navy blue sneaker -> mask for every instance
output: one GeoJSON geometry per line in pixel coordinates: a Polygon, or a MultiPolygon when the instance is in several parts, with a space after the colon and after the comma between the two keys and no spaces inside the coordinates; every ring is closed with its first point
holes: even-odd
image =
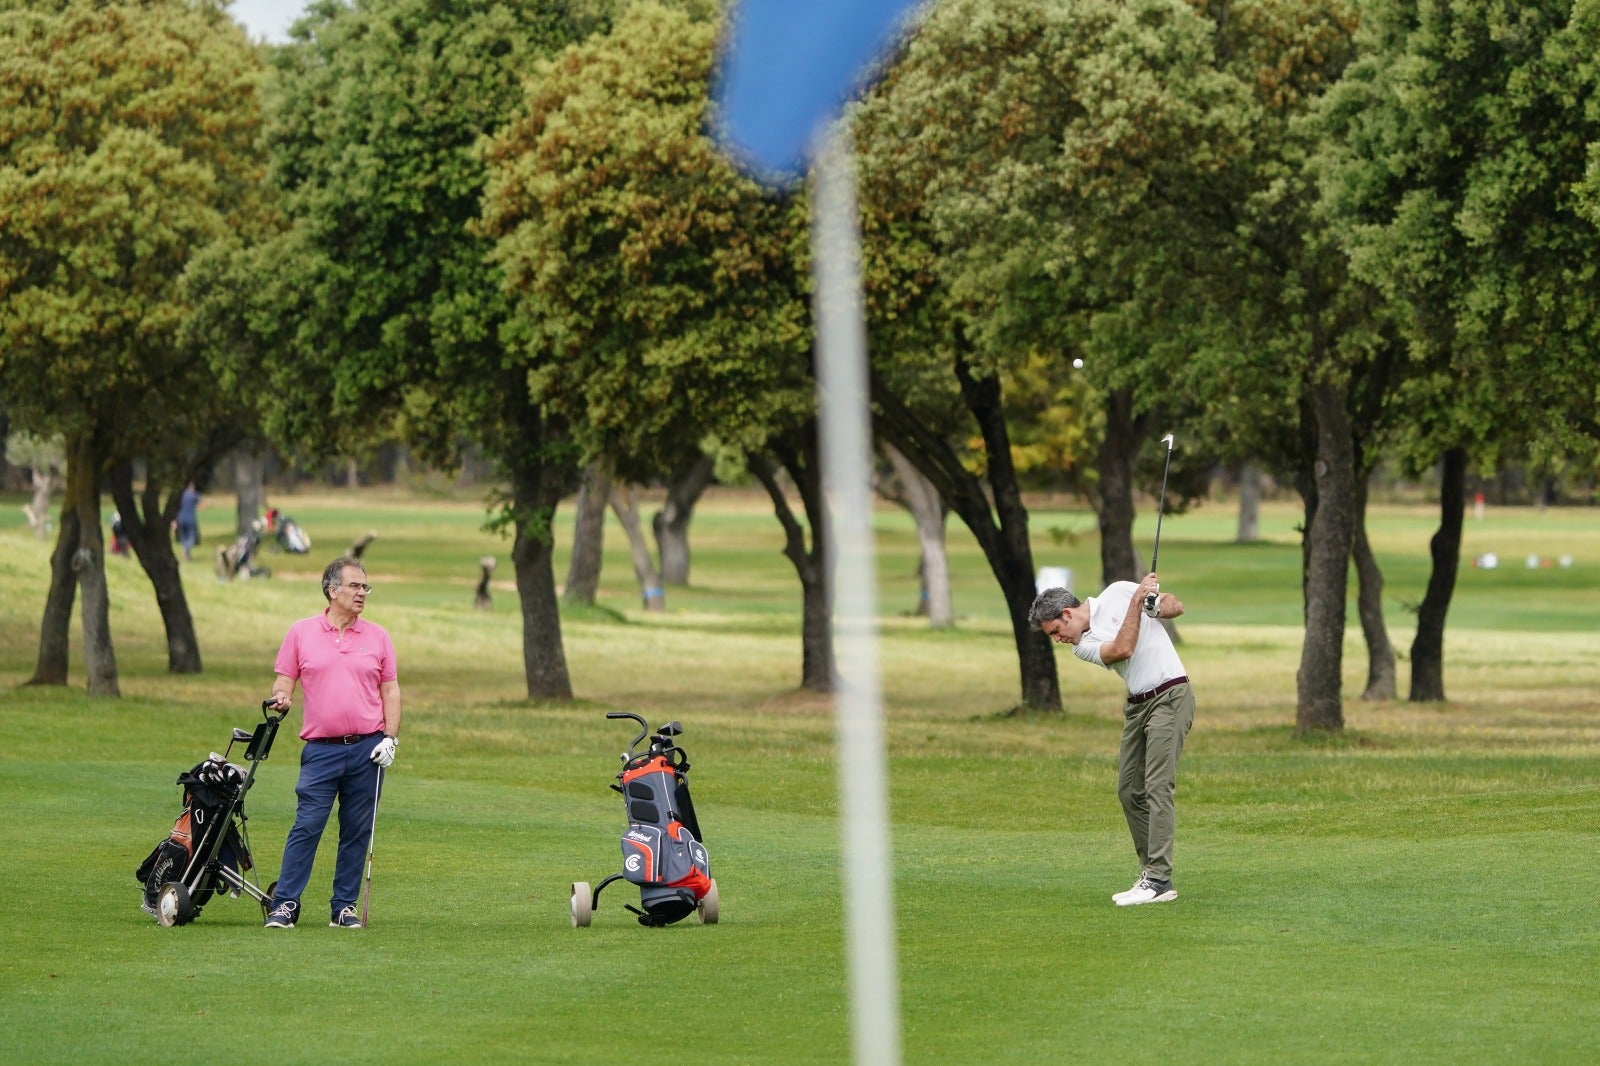
{"type": "Polygon", "coordinates": [[[298,905],[296,901],[286,900],[275,904],[265,919],[264,928],[272,928],[291,929],[295,927],[298,905]]]}
{"type": "Polygon", "coordinates": [[[329,924],[330,928],[363,928],[364,924],[358,914],[355,906],[351,905],[346,907],[332,917],[329,924]]]}

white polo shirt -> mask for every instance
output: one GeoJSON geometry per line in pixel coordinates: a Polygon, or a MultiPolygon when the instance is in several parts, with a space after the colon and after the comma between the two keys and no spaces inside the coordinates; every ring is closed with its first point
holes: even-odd
{"type": "Polygon", "coordinates": [[[1185,675],[1186,671],[1163,624],[1140,612],[1138,641],[1130,658],[1109,665],[1102,661],[1100,645],[1115,640],[1128,610],[1140,610],[1131,602],[1138,586],[1131,581],[1119,581],[1107,586],[1099,597],[1090,597],[1087,601],[1091,623],[1072,650],[1078,658],[1113,671],[1123,678],[1130,695],[1148,692],[1167,680],[1185,675]]]}

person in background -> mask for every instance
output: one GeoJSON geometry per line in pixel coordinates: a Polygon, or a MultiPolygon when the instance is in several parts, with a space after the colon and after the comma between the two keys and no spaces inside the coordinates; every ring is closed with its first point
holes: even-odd
{"type": "Polygon", "coordinates": [[[329,606],[320,614],[292,623],[276,657],[271,706],[287,712],[297,685],[303,694],[302,749],[295,820],[285,843],[283,862],[265,928],[294,928],[300,913],[300,898],[309,881],[315,854],[336,798],[339,806],[339,840],[332,890],[330,927],[359,928],[364,924],[357,908],[365,854],[376,812],[382,770],[395,758],[401,719],[401,698],[395,652],[389,636],[382,627],[361,617],[371,588],[361,563],[345,555],[329,564],[322,577],[322,592],[329,606]]]}
{"type": "Polygon", "coordinates": [[[175,523],[176,536],[182,548],[185,560],[192,559],[192,549],[199,543],[198,520],[197,514],[201,499],[194,480],[189,480],[182,492],[175,523]]]}

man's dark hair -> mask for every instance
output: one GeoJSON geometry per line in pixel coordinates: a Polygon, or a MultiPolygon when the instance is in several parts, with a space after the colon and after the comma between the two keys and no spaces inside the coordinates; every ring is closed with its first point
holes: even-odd
{"type": "Polygon", "coordinates": [[[1038,594],[1029,611],[1028,619],[1033,628],[1040,629],[1044,622],[1060,617],[1064,610],[1080,606],[1080,601],[1067,589],[1060,587],[1052,587],[1044,590],[1038,594]]]}
{"type": "Polygon", "coordinates": [[[360,570],[364,577],[366,573],[361,561],[349,556],[341,556],[328,564],[324,571],[322,579],[322,589],[325,599],[331,602],[332,591],[342,583],[344,567],[353,567],[360,570]]]}

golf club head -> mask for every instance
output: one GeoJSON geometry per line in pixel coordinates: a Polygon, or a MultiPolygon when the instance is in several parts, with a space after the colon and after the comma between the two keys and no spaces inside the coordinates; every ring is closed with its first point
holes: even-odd
{"type": "Polygon", "coordinates": [[[1167,447],[1169,455],[1174,445],[1174,435],[1169,433],[1162,438],[1162,441],[1167,447]]]}

